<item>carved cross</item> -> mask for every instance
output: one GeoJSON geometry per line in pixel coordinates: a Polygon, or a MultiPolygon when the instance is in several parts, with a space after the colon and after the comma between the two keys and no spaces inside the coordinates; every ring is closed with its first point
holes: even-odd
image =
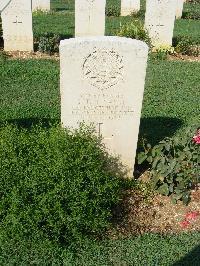
{"type": "Polygon", "coordinates": [[[161,25],[160,23],[157,25],[155,26],[163,26],[165,25],[161,25]]]}
{"type": "Polygon", "coordinates": [[[19,24],[23,24],[22,23],[21,21],[18,21],[18,17],[16,15],[16,21],[12,22],[17,25],[19,24]]]}

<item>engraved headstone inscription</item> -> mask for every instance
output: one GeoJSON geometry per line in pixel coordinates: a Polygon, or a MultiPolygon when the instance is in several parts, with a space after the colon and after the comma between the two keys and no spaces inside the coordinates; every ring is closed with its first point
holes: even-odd
{"type": "Polygon", "coordinates": [[[75,0],[75,35],[76,37],[93,36],[104,36],[105,30],[105,12],[106,0],[75,0]]]}
{"type": "Polygon", "coordinates": [[[182,17],[184,2],[184,0],[177,0],[176,14],[176,18],[179,19],[182,17]]]}
{"type": "Polygon", "coordinates": [[[101,135],[106,146],[111,153],[116,155],[120,155],[122,161],[127,168],[130,177],[133,172],[138,135],[146,70],[148,52],[148,48],[146,44],[140,41],[126,38],[114,37],[92,37],[82,38],[78,38],[61,41],[60,48],[60,63],[61,75],[60,79],[61,99],[61,121],[64,127],[68,127],[77,128],[81,121],[87,124],[95,124],[97,134],[101,135]]]}
{"type": "Polygon", "coordinates": [[[140,0],[121,0],[121,16],[125,16],[130,15],[133,13],[137,13],[140,9],[140,0]]]}
{"type": "Polygon", "coordinates": [[[4,50],[7,51],[33,51],[33,40],[32,21],[31,0],[12,0],[8,5],[3,11],[1,15],[2,17],[3,38],[4,40],[4,50]]]}
{"type": "Polygon", "coordinates": [[[173,33],[175,18],[176,4],[176,0],[147,0],[146,3],[145,25],[145,27],[149,34],[153,46],[172,45],[172,41],[173,33]]]}
{"type": "Polygon", "coordinates": [[[49,11],[50,9],[50,0],[32,0],[32,11],[42,10],[43,11],[49,11]]]}
{"type": "Polygon", "coordinates": [[[12,0],[1,0],[0,3],[0,13],[6,8],[11,1],[12,0]]]}

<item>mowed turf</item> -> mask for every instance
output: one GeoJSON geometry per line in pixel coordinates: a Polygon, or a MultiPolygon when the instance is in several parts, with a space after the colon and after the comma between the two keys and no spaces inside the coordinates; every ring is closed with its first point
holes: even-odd
{"type": "MultiPolygon", "coordinates": [[[[199,90],[199,82],[200,64],[195,62],[161,61],[151,59],[148,64],[141,123],[141,134],[146,136],[149,141],[153,143],[167,136],[176,134],[177,130],[183,130],[184,127],[197,125],[200,119],[199,106],[200,91],[199,90]]],[[[8,60],[0,65],[0,80],[1,84],[0,89],[0,121],[27,119],[48,119],[60,121],[60,105],[59,82],[59,63],[52,60],[8,60]]]]}
{"type": "Polygon", "coordinates": [[[77,249],[77,252],[75,256],[72,252],[63,247],[52,243],[48,240],[39,242],[23,241],[25,242],[15,242],[11,239],[9,242],[3,243],[0,242],[0,253],[1,251],[0,262],[1,265],[38,265],[47,266],[51,265],[62,266],[116,266],[114,265],[132,266],[200,266],[200,233],[186,234],[183,233],[179,235],[160,236],[156,234],[149,234],[141,236],[118,240],[111,240],[95,242],[90,241],[85,244],[84,247],[77,249]]]}
{"type": "MultiPolygon", "coordinates": [[[[56,34],[61,35],[62,39],[74,36],[74,27],[75,21],[74,10],[75,6],[74,4],[74,0],[51,0],[51,7],[52,11],[46,14],[40,12],[34,13],[33,18],[33,28],[35,37],[40,36],[47,32],[55,33],[56,34]]],[[[200,20],[180,19],[175,21],[174,37],[181,36],[189,36],[199,40],[200,44],[200,20]]],[[[130,16],[126,17],[106,17],[106,35],[116,35],[122,25],[126,23],[134,20],[135,18],[130,16]]],[[[200,4],[193,4],[189,3],[184,5],[184,12],[192,11],[197,12],[200,10],[200,4]]],[[[120,0],[107,0],[107,8],[110,6],[115,7],[120,11],[120,0]]],[[[141,11],[142,9],[144,14],[145,10],[145,1],[143,0],[141,3],[141,11]]]]}
{"type": "MultiPolygon", "coordinates": [[[[176,266],[187,265],[200,266],[200,233],[183,234],[177,235],[161,236],[152,234],[124,239],[103,241],[85,244],[84,248],[77,251],[77,257],[68,250],[47,240],[36,243],[32,241],[16,242],[11,239],[6,243],[0,239],[0,265],[63,265],[108,266],[112,265],[139,266],[172,265],[176,266]]],[[[155,144],[167,136],[174,136],[178,134],[183,134],[188,126],[199,126],[200,117],[199,106],[200,93],[199,82],[200,64],[195,62],[163,61],[149,59],[147,73],[141,121],[140,137],[145,136],[149,142],[155,144]]],[[[59,66],[59,62],[52,60],[8,60],[0,62],[0,122],[13,122],[24,126],[41,121],[45,122],[60,121],[59,66]]],[[[34,36],[40,36],[47,32],[59,34],[64,38],[68,38],[74,35],[74,0],[52,0],[52,7],[54,11],[47,14],[39,13],[33,15],[34,29],[34,36]]],[[[181,19],[176,21],[174,35],[191,36],[199,39],[200,26],[199,21],[181,19]]],[[[120,18],[108,17],[106,21],[106,35],[115,35],[122,24],[134,19],[130,17],[120,18]]],[[[186,4],[184,10],[192,10],[199,5],[186,4]]],[[[120,0],[109,0],[107,5],[119,5],[120,0]]]]}

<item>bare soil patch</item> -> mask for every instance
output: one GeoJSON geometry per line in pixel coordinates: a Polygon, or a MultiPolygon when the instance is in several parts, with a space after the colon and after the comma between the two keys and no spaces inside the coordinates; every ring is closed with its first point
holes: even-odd
{"type": "Polygon", "coordinates": [[[119,236],[125,236],[145,233],[149,232],[165,234],[166,233],[174,233],[185,232],[200,231],[200,189],[192,191],[191,195],[191,199],[190,203],[186,206],[180,201],[176,204],[172,204],[170,197],[159,195],[155,195],[152,197],[148,197],[142,195],[141,191],[134,190],[128,190],[124,196],[123,202],[119,209],[115,211],[115,224],[114,229],[109,232],[109,235],[114,238],[116,238],[119,236]]]}
{"type": "Polygon", "coordinates": [[[44,53],[36,52],[24,52],[16,51],[14,52],[6,52],[6,56],[7,54],[10,59],[48,59],[59,60],[59,55],[58,53],[52,54],[54,55],[49,55],[44,53]]]}
{"type": "MultiPolygon", "coordinates": [[[[59,60],[59,53],[56,53],[51,55],[39,52],[21,52],[17,51],[15,52],[6,52],[9,58],[14,59],[48,59],[59,60]]],[[[191,56],[179,54],[174,54],[176,55],[168,55],[167,59],[171,61],[183,61],[196,62],[200,62],[200,56],[196,57],[195,56],[191,56]]]]}
{"type": "Polygon", "coordinates": [[[173,61],[178,61],[176,60],[181,61],[197,62],[200,62],[200,56],[196,57],[198,56],[191,56],[179,54],[174,54],[176,55],[168,55],[168,60],[173,61]]]}

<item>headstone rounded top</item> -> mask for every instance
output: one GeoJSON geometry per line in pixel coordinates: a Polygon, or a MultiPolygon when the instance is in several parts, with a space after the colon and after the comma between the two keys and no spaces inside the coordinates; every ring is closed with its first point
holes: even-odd
{"type": "Polygon", "coordinates": [[[126,44],[133,45],[133,47],[140,49],[142,49],[146,52],[148,52],[149,47],[148,46],[145,42],[138,40],[130,38],[114,36],[92,36],[88,37],[79,37],[62,40],[61,39],[60,46],[61,47],[70,46],[73,44],[79,44],[79,45],[83,44],[87,45],[90,43],[102,43],[106,42],[115,43],[122,44],[126,44]]]}
{"type": "Polygon", "coordinates": [[[10,0],[1,0],[0,3],[0,12],[4,10],[4,8],[12,1],[10,0]]]}

